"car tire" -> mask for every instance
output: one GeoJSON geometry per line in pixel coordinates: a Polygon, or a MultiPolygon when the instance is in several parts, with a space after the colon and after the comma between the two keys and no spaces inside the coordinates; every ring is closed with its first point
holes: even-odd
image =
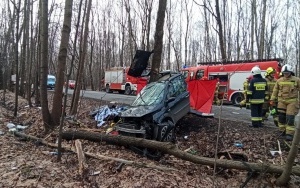
{"type": "Polygon", "coordinates": [[[168,135],[165,136],[165,133],[166,135],[169,127],[169,125],[170,124],[166,123],[163,125],[158,127],[157,133],[157,137],[156,140],[164,142],[171,142],[173,141],[175,136],[175,131],[174,133],[175,129],[173,127],[168,134],[168,135]]]}
{"type": "Polygon", "coordinates": [[[124,94],[126,95],[130,95],[132,91],[131,90],[131,86],[125,86],[125,90],[124,94]]]}

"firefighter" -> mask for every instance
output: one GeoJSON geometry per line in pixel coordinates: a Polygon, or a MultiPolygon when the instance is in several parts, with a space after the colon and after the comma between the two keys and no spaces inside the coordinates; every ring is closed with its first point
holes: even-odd
{"type": "Polygon", "coordinates": [[[244,96],[244,100],[242,100],[239,104],[240,108],[244,107],[245,105],[246,109],[250,109],[250,105],[249,101],[247,97],[247,93],[249,92],[249,86],[250,82],[253,77],[251,74],[244,82],[243,84],[243,88],[244,92],[243,91],[244,96]]]}
{"type": "Polygon", "coordinates": [[[251,114],[252,126],[256,128],[258,127],[262,127],[262,107],[264,102],[265,96],[265,92],[267,88],[267,82],[261,75],[261,71],[259,67],[256,66],[252,68],[251,72],[253,76],[253,78],[250,82],[249,91],[247,96],[251,105],[251,114]]]}
{"type": "Polygon", "coordinates": [[[295,121],[295,116],[298,112],[299,106],[298,93],[300,90],[300,79],[294,76],[293,67],[287,64],[282,67],[281,71],[284,77],[279,78],[276,83],[274,87],[270,102],[270,105],[273,106],[275,105],[275,101],[277,100],[278,126],[281,133],[287,141],[292,141],[295,130],[294,119],[295,121]]]}
{"type": "Polygon", "coordinates": [[[275,105],[274,107],[270,106],[270,99],[273,92],[273,89],[277,80],[275,77],[276,70],[272,67],[269,67],[266,71],[265,76],[265,80],[266,78],[268,88],[266,91],[265,101],[263,105],[263,119],[264,121],[268,120],[268,116],[270,115],[270,110],[273,117],[275,125],[278,126],[278,118],[276,114],[276,110],[277,112],[275,105]]]}
{"type": "Polygon", "coordinates": [[[216,89],[215,87],[214,98],[214,104],[218,105],[218,107],[221,103],[219,97],[218,98],[219,93],[219,89],[220,83],[218,78],[217,77],[216,89]]]}

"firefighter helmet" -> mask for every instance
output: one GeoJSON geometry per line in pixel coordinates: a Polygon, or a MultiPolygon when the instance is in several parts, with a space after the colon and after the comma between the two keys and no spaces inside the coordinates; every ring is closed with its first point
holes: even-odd
{"type": "Polygon", "coordinates": [[[276,72],[276,71],[273,67],[269,67],[268,69],[267,67],[266,74],[264,75],[268,76],[276,72]]]}
{"type": "Polygon", "coordinates": [[[259,67],[255,66],[256,67],[253,67],[251,71],[252,75],[257,75],[261,74],[261,71],[259,67]]]}
{"type": "Polygon", "coordinates": [[[286,64],[286,65],[283,66],[281,70],[282,73],[292,73],[293,71],[293,69],[291,65],[286,64]]]}

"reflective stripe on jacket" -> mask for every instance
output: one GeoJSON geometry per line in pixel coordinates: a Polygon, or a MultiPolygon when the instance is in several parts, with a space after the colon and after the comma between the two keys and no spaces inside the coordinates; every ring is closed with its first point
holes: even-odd
{"type": "Polygon", "coordinates": [[[275,84],[271,98],[271,100],[275,100],[289,102],[293,102],[298,100],[298,93],[300,89],[300,80],[299,78],[294,76],[291,76],[287,78],[283,77],[277,80],[276,84],[275,84]]]}
{"type": "Polygon", "coordinates": [[[249,96],[249,100],[251,104],[259,104],[264,103],[265,97],[265,93],[268,87],[267,86],[267,81],[259,75],[254,75],[254,78],[250,81],[249,92],[250,90],[249,96]]]}

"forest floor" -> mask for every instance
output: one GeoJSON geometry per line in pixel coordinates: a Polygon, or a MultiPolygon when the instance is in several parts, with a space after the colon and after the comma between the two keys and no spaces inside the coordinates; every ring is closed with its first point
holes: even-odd
{"type": "MultiPolygon", "coordinates": [[[[248,172],[240,170],[217,168],[214,177],[214,167],[196,164],[176,158],[170,155],[165,155],[158,161],[151,160],[121,146],[111,145],[81,140],[85,152],[97,154],[174,169],[170,171],[126,165],[119,169],[121,163],[110,160],[102,160],[86,157],[87,173],[83,176],[78,173],[78,161],[76,153],[68,152],[63,153],[61,162],[57,162],[56,150],[33,141],[27,141],[14,135],[7,127],[7,123],[19,124],[28,127],[21,132],[45,139],[48,143],[55,143],[57,139],[57,130],[46,136],[43,132],[41,110],[37,107],[28,108],[26,100],[19,98],[19,106],[18,117],[13,118],[14,98],[13,93],[7,93],[5,105],[3,103],[3,95],[0,90],[0,142],[0,187],[85,187],[123,187],[197,187],[276,187],[274,183],[279,174],[259,173],[254,176],[246,183],[248,172]]],[[[203,118],[190,114],[179,121],[176,133],[177,138],[176,144],[180,149],[200,156],[214,158],[219,124],[220,128],[218,151],[218,157],[227,159],[229,152],[234,159],[235,154],[241,154],[250,162],[274,164],[279,165],[285,163],[289,149],[288,144],[278,137],[276,129],[267,127],[257,129],[249,127],[247,123],[238,120],[226,120],[215,118],[203,118]],[[282,155],[272,155],[270,151],[279,151],[278,142],[282,151],[282,155]],[[238,141],[243,147],[237,147],[234,143],[238,141]]],[[[77,124],[66,121],[65,129],[75,129],[96,130],[100,132],[105,132],[107,127],[96,128],[96,121],[89,115],[91,111],[100,106],[108,104],[110,102],[88,99],[81,99],[78,111],[77,124]]],[[[300,187],[300,178],[292,175],[288,187],[300,187]]],[[[73,146],[73,141],[63,141],[64,146],[73,146]]],[[[300,154],[294,164],[299,165],[300,154]]],[[[52,101],[51,96],[48,101],[52,101]]]]}

